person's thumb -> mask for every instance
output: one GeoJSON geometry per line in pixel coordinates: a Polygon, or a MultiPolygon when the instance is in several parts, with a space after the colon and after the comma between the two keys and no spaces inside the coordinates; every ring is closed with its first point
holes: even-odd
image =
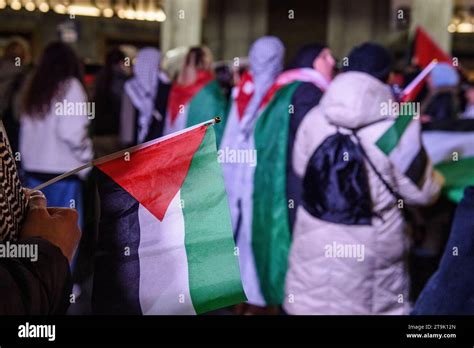
{"type": "Polygon", "coordinates": [[[28,204],[28,209],[31,210],[46,210],[47,206],[47,201],[45,196],[42,192],[38,190],[34,190],[29,193],[28,204]]]}

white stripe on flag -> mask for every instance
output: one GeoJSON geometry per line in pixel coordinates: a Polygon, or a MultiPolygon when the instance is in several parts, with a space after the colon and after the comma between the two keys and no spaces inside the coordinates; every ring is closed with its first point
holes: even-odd
{"type": "MultiPolygon", "coordinates": [[[[248,303],[259,306],[265,306],[266,302],[263,296],[261,289],[255,261],[252,243],[253,232],[253,209],[254,179],[255,168],[246,163],[241,165],[239,174],[240,178],[235,184],[240,186],[241,212],[241,224],[236,245],[239,249],[239,261],[241,273],[241,277],[245,293],[247,295],[248,303]]],[[[248,149],[255,149],[254,138],[250,137],[249,142],[245,143],[241,148],[248,149]]]]}
{"type": "Polygon", "coordinates": [[[409,125],[401,137],[398,144],[390,154],[389,156],[397,168],[403,173],[407,171],[413,161],[421,150],[420,135],[420,122],[417,120],[413,120],[409,125]]]}
{"type": "Polygon", "coordinates": [[[139,205],[140,243],[139,247],[140,273],[139,298],[143,314],[147,315],[162,314],[178,314],[187,315],[196,314],[190,296],[187,255],[185,248],[185,232],[183,211],[181,207],[180,190],[170,203],[162,223],[143,206],[139,205]]]}
{"type": "Polygon", "coordinates": [[[449,161],[453,160],[453,153],[458,152],[458,159],[465,157],[474,157],[474,132],[439,131],[426,131],[422,133],[422,138],[427,152],[433,163],[437,163],[445,161],[449,161]]]}

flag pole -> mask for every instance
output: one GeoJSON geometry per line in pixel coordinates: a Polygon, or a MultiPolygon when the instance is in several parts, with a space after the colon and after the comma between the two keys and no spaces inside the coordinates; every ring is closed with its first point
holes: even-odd
{"type": "Polygon", "coordinates": [[[63,179],[73,175],[81,171],[94,166],[123,156],[128,153],[129,154],[140,149],[142,149],[173,137],[187,132],[202,126],[211,126],[221,122],[221,117],[217,116],[217,117],[190,127],[184,129],[156,139],[151,140],[145,143],[139,144],[117,152],[101,157],[65,173],[64,173],[33,188],[33,190],[40,190],[63,179]]]}
{"type": "Polygon", "coordinates": [[[427,75],[431,72],[438,62],[436,59],[434,59],[414,78],[402,92],[402,99],[407,96],[417,87],[419,83],[424,80],[427,75]]]}

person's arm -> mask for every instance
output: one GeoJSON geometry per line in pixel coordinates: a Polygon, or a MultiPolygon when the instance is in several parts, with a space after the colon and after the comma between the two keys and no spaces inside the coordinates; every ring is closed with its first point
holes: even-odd
{"type": "Polygon", "coordinates": [[[28,203],[28,214],[20,234],[20,241],[9,246],[29,245],[29,258],[0,258],[0,315],[63,314],[67,309],[71,285],[69,265],[72,259],[81,234],[77,223],[78,216],[76,210],[63,208],[46,208],[46,197],[37,191],[32,193],[28,203]]]}
{"type": "Polygon", "coordinates": [[[68,261],[59,248],[43,238],[29,238],[10,246],[25,245],[32,250],[37,249],[37,260],[24,258],[0,258],[0,315],[31,315],[64,314],[68,306],[68,301],[72,284],[68,261]]]}

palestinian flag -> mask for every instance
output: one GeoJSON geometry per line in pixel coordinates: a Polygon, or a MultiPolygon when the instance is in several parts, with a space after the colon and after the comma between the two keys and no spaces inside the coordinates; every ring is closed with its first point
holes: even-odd
{"type": "MultiPolygon", "coordinates": [[[[254,92],[254,87],[252,76],[248,73],[244,73],[239,83],[233,90],[232,101],[226,124],[224,135],[219,150],[221,154],[231,154],[235,156],[229,158],[223,157],[220,162],[223,169],[226,187],[228,195],[236,243],[239,251],[239,261],[243,284],[249,303],[260,306],[265,306],[269,301],[262,293],[262,288],[267,288],[266,275],[257,273],[256,259],[254,255],[254,236],[252,224],[254,203],[254,197],[260,194],[262,188],[254,187],[254,175],[260,159],[254,145],[254,138],[244,136],[246,123],[245,112],[254,92]],[[251,152],[256,154],[253,162],[249,161],[251,152]],[[239,154],[248,156],[239,158],[239,154]]],[[[259,108],[259,113],[263,113],[277,89],[276,83],[266,94],[259,108]]],[[[261,265],[260,270],[265,265],[261,265]]]]}
{"type": "Polygon", "coordinates": [[[423,70],[405,89],[400,97],[402,101],[414,100],[417,95],[423,90],[426,81],[426,77],[431,71],[434,66],[437,62],[453,63],[451,57],[439,47],[426,31],[422,27],[418,26],[416,29],[414,38],[411,43],[408,56],[409,60],[408,64],[414,64],[423,70]]]}
{"type": "Polygon", "coordinates": [[[431,124],[422,132],[423,142],[428,153],[434,164],[436,169],[442,173],[446,180],[443,192],[450,200],[456,203],[460,202],[464,193],[464,189],[468,186],[474,185],[474,120],[450,120],[431,124]]]}
{"type": "MultiPolygon", "coordinates": [[[[176,83],[171,88],[168,104],[167,116],[165,122],[164,134],[170,134],[206,121],[219,115],[222,119],[226,112],[226,100],[222,93],[219,85],[212,73],[205,71],[199,71],[197,79],[194,84],[187,86],[180,85],[176,83]]],[[[224,118],[222,122],[215,125],[217,144],[219,144],[225,125],[224,118]]]]}
{"type": "Polygon", "coordinates": [[[422,27],[417,27],[415,35],[413,51],[413,58],[419,67],[424,68],[430,64],[434,60],[441,62],[452,63],[452,58],[442,49],[438,45],[422,27]]]}
{"type": "Polygon", "coordinates": [[[418,117],[416,119],[410,114],[400,114],[375,143],[383,153],[388,156],[392,163],[414,183],[421,189],[426,179],[426,171],[429,164],[429,159],[422,143],[421,136],[421,124],[418,117]]]}
{"type": "Polygon", "coordinates": [[[101,212],[93,294],[93,309],[96,314],[200,314],[247,300],[242,288],[236,250],[232,233],[229,211],[221,169],[218,163],[213,126],[199,125],[190,129],[143,144],[110,159],[98,160],[95,164],[99,171],[99,191],[101,202],[101,212]]]}
{"type": "Polygon", "coordinates": [[[394,165],[414,183],[419,187],[423,187],[427,167],[429,160],[421,139],[421,124],[419,118],[414,118],[414,113],[407,112],[414,103],[410,104],[417,96],[427,76],[438,62],[432,60],[409,85],[404,90],[401,95],[401,100],[408,107],[400,111],[402,111],[376,142],[376,144],[383,153],[388,156],[394,165]]]}
{"type": "Polygon", "coordinates": [[[279,89],[259,117],[254,132],[254,142],[258,159],[254,175],[252,234],[252,249],[261,290],[267,305],[279,305],[283,304],[285,278],[288,265],[288,257],[291,240],[291,235],[288,214],[288,201],[286,189],[286,167],[290,110],[291,102],[295,91],[301,82],[297,81],[287,84],[279,89]]]}
{"type": "Polygon", "coordinates": [[[422,90],[425,83],[427,77],[436,65],[438,61],[434,60],[424,68],[404,89],[398,98],[403,102],[409,102],[415,100],[422,90]]]}
{"type": "Polygon", "coordinates": [[[239,259],[242,273],[244,288],[250,303],[258,306],[279,305],[283,302],[285,281],[291,237],[288,213],[288,201],[286,189],[286,169],[289,123],[293,95],[302,81],[310,81],[315,84],[320,83],[302,70],[296,69],[281,74],[262,100],[257,120],[251,138],[243,142],[242,130],[245,124],[245,111],[253,93],[253,82],[250,74],[244,74],[234,94],[220,151],[256,151],[257,159],[256,164],[222,162],[230,201],[236,241],[240,255],[239,259]]]}

